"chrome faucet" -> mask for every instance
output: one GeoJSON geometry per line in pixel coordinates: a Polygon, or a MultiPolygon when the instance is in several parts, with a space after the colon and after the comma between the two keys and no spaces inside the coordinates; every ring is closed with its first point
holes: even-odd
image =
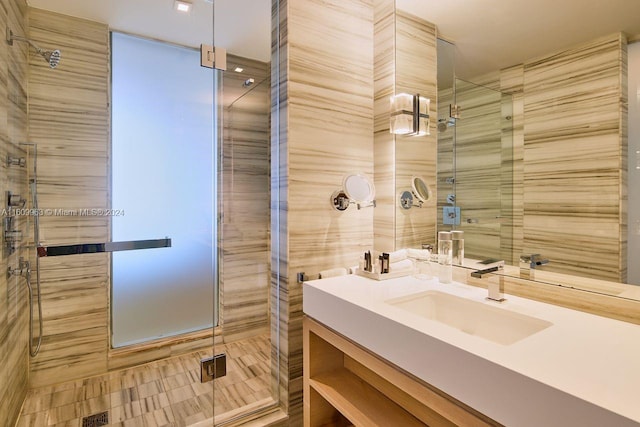
{"type": "Polygon", "coordinates": [[[497,275],[498,279],[497,283],[489,279],[493,276],[497,276],[493,273],[503,270],[503,265],[499,265],[488,268],[482,270],[478,270],[470,273],[471,277],[481,279],[488,275],[487,284],[488,294],[487,299],[494,301],[500,302],[505,301],[504,294],[504,275],[497,275]]]}
{"type": "Polygon", "coordinates": [[[539,254],[521,254],[519,262],[520,274],[520,278],[532,280],[536,279],[535,278],[535,271],[539,266],[550,263],[548,262],[550,261],[539,254]]]}

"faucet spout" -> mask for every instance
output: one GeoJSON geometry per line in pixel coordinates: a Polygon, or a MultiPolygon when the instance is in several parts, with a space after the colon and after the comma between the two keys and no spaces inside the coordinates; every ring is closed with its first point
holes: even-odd
{"type": "Polygon", "coordinates": [[[471,277],[481,279],[486,278],[488,293],[487,299],[499,302],[505,301],[504,294],[504,279],[503,275],[492,274],[500,271],[503,267],[500,265],[488,268],[471,272],[471,277]],[[491,278],[497,278],[497,283],[491,278]]]}
{"type": "Polygon", "coordinates": [[[520,277],[526,279],[534,280],[535,276],[535,271],[539,266],[544,265],[549,263],[549,260],[545,258],[539,254],[521,254],[519,263],[520,271],[520,277]]]}

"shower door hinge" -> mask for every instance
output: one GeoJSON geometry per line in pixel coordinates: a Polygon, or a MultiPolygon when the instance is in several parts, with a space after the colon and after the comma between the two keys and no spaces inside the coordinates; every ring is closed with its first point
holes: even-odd
{"type": "Polygon", "coordinates": [[[201,44],[200,48],[201,54],[201,66],[203,67],[212,68],[224,71],[227,69],[227,53],[225,48],[217,47],[210,45],[201,44]]]}
{"type": "Polygon", "coordinates": [[[456,104],[450,104],[449,107],[449,114],[450,118],[457,119],[461,118],[460,117],[460,106],[459,106],[456,104]]]}
{"type": "Polygon", "coordinates": [[[222,353],[209,358],[201,359],[200,363],[201,371],[201,379],[200,377],[202,383],[207,382],[220,377],[226,376],[226,354],[222,353]]]}

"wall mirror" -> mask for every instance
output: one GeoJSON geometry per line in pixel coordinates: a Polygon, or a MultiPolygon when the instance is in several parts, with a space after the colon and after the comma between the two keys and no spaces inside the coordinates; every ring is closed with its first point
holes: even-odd
{"type": "MultiPolygon", "coordinates": [[[[434,3],[399,0],[396,7],[403,13],[410,13],[436,24],[439,36],[453,41],[438,40],[438,92],[436,128],[438,145],[436,198],[438,202],[438,229],[459,229],[465,231],[465,250],[474,258],[499,258],[518,268],[521,254],[540,254],[549,260],[534,277],[538,281],[553,283],[569,280],[574,287],[618,297],[640,299],[640,288],[622,283],[640,284],[632,256],[640,247],[640,211],[632,190],[640,178],[636,170],[639,148],[636,125],[640,99],[637,95],[638,85],[631,72],[637,64],[640,27],[628,18],[629,13],[640,13],[638,2],[620,0],[616,11],[606,8],[584,19],[599,23],[574,29],[570,38],[554,34],[554,18],[537,5],[538,11],[530,11],[529,23],[518,17],[529,7],[523,3],[505,4],[503,11],[514,7],[514,13],[505,13],[517,23],[508,27],[512,35],[504,38],[506,29],[453,35],[460,28],[444,15],[446,7],[434,7],[434,3]],[[618,60],[618,98],[614,94],[606,114],[600,101],[592,109],[584,108],[590,97],[606,92],[599,83],[583,79],[583,73],[572,72],[562,58],[582,52],[584,56],[583,72],[587,64],[606,59],[596,51],[610,42],[614,65],[609,69],[613,74],[618,60]],[[526,28],[549,29],[549,36],[532,50],[518,56],[515,52],[526,34],[526,28]],[[450,206],[460,207],[458,222],[443,227],[443,208],[450,206]],[[609,142],[594,142],[607,125],[601,120],[607,113],[614,117],[609,142]],[[553,75],[552,57],[559,52],[557,64],[564,67],[565,75],[553,75]],[[565,94],[555,98],[543,89],[555,83],[565,94]],[[609,143],[619,155],[595,154],[609,143]],[[571,108],[561,97],[584,103],[580,108],[571,108]],[[470,123],[482,116],[486,119],[475,127],[470,123]],[[536,81],[535,72],[547,76],[536,81]],[[519,89],[509,82],[514,77],[519,89]],[[591,167],[582,161],[590,157],[591,167]],[[501,50],[489,51],[492,44],[501,50]],[[627,93],[625,71],[629,80],[627,93]]],[[[473,26],[498,19],[492,9],[474,14],[473,26]]],[[[569,25],[571,3],[564,12],[554,12],[554,17],[563,16],[563,33],[569,25]]]]}
{"type": "Polygon", "coordinates": [[[350,174],[345,177],[343,181],[343,187],[346,194],[352,201],[362,204],[371,203],[375,198],[375,190],[373,182],[368,176],[358,173],[350,174]]]}

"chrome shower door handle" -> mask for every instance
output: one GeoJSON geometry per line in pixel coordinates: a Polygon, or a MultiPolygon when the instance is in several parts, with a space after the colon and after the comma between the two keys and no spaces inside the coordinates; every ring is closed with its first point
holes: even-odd
{"type": "Polygon", "coordinates": [[[131,250],[150,249],[172,247],[171,238],[166,237],[162,239],[137,240],[114,242],[94,243],[48,246],[38,246],[37,251],[39,257],[58,256],[92,253],[113,252],[131,250]]]}

